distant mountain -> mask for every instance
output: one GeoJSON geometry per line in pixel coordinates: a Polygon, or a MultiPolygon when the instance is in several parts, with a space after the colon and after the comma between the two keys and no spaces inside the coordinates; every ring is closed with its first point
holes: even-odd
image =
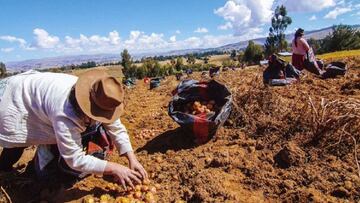
{"type": "MultiPolygon", "coordinates": [[[[67,65],[78,65],[89,61],[93,61],[99,64],[103,63],[114,62],[119,61],[120,57],[119,54],[98,54],[94,55],[81,55],[69,56],[53,57],[38,59],[34,59],[22,61],[10,62],[6,63],[6,66],[9,71],[22,71],[37,68],[39,69],[44,68],[59,67],[67,65]]],[[[142,57],[159,56],[183,55],[191,53],[202,53],[212,51],[220,51],[241,50],[245,49],[248,44],[249,40],[240,42],[226,45],[214,48],[198,49],[175,50],[166,52],[156,53],[150,53],[134,54],[133,57],[135,59],[141,59],[142,57]]],[[[305,32],[306,38],[322,39],[332,31],[332,27],[328,27],[322,29],[305,32]]],[[[267,39],[265,37],[263,38],[252,39],[255,43],[263,45],[267,39]]],[[[286,34],[286,40],[291,41],[293,37],[293,34],[286,34]]],[[[354,25],[355,28],[360,29],[360,25],[354,25]]]]}

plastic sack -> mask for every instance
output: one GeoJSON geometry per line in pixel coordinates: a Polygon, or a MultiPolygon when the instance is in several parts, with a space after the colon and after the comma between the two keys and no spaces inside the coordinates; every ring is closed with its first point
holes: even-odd
{"type": "Polygon", "coordinates": [[[284,79],[271,79],[269,83],[269,85],[274,86],[285,86],[293,83],[297,81],[297,79],[293,78],[288,78],[284,79]]]}
{"type": "Polygon", "coordinates": [[[160,86],[161,79],[159,78],[154,78],[150,80],[150,89],[153,89],[160,86]]]}
{"type": "Polygon", "coordinates": [[[196,143],[202,144],[210,140],[216,133],[220,126],[222,126],[229,116],[231,111],[232,97],[228,89],[223,85],[213,80],[206,82],[201,82],[194,80],[183,80],[173,92],[173,96],[172,100],[169,104],[168,115],[194,138],[196,143]],[[199,115],[193,115],[185,112],[185,108],[188,103],[196,101],[209,101],[214,100],[219,108],[217,112],[209,113],[208,114],[204,113],[199,115]]]}
{"type": "Polygon", "coordinates": [[[264,70],[263,75],[263,83],[265,84],[276,85],[274,84],[281,85],[286,85],[291,83],[292,82],[287,82],[286,79],[296,79],[300,78],[301,72],[289,63],[286,62],[280,58],[275,55],[271,55],[268,61],[268,67],[264,70]],[[277,81],[275,82],[273,84],[273,81],[277,81]]]}
{"type": "Polygon", "coordinates": [[[220,73],[220,67],[213,67],[209,69],[209,73],[210,77],[214,77],[215,75],[219,75],[220,73]]]}
{"type": "Polygon", "coordinates": [[[347,65],[345,63],[341,62],[332,62],[326,66],[325,71],[322,75],[323,80],[324,79],[331,78],[335,78],[340,75],[340,76],[344,76],[347,70],[347,65]]]}

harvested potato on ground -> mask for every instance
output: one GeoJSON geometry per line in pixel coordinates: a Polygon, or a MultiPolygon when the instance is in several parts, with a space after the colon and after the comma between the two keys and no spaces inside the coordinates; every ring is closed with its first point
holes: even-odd
{"type": "Polygon", "coordinates": [[[92,197],[87,197],[83,199],[83,203],[95,203],[95,201],[94,197],[90,196],[92,197]]]}

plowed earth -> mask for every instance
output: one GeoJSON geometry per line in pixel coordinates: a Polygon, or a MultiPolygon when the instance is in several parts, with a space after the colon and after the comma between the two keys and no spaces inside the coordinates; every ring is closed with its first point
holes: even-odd
{"type": "MultiPolygon", "coordinates": [[[[167,77],[158,88],[149,91],[149,85],[139,80],[136,86],[127,90],[125,112],[121,119],[128,129],[133,146],[140,161],[150,174],[152,182],[162,184],[162,189],[156,194],[158,202],[173,202],[180,200],[191,202],[344,202],[360,202],[360,172],[355,160],[360,160],[360,65],[360,58],[346,58],[349,69],[345,77],[323,80],[308,73],[304,75],[299,83],[284,87],[267,87],[262,84],[262,69],[258,67],[251,67],[241,70],[223,72],[215,79],[226,85],[232,92],[234,101],[232,114],[224,127],[220,129],[214,139],[200,146],[195,145],[192,141],[167,114],[167,106],[172,97],[170,92],[179,84],[174,77],[167,77]],[[150,132],[149,137],[138,136],[143,130],[150,132]]],[[[17,165],[18,173],[1,174],[1,184],[6,190],[14,202],[37,202],[43,200],[50,202],[79,202],[86,196],[92,195],[98,197],[103,194],[109,194],[114,197],[120,196],[118,192],[107,188],[108,182],[99,177],[91,176],[70,186],[61,178],[42,185],[27,177],[23,177],[21,173],[32,156],[34,149],[27,149],[26,155],[17,165]]],[[[126,159],[115,154],[111,155],[110,160],[126,164],[126,159]]],[[[192,78],[201,79],[200,73],[194,73],[192,78]]]]}

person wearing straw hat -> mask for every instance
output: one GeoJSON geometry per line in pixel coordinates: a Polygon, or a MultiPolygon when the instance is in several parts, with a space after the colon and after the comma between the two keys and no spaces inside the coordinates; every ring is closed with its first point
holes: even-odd
{"type": "Polygon", "coordinates": [[[299,28],[295,33],[294,38],[292,42],[292,65],[296,67],[297,69],[301,71],[302,70],[305,68],[304,62],[308,51],[309,51],[310,47],[306,40],[306,39],[303,38],[304,34],[304,30],[301,28],[299,28]]]}
{"type": "Polygon", "coordinates": [[[12,165],[18,161],[26,147],[34,145],[38,146],[56,144],[61,156],[69,167],[77,171],[95,174],[113,175],[115,180],[124,186],[128,185],[133,187],[135,183],[141,183],[141,179],[148,177],[146,171],[138,161],[134,153],[125,127],[121,122],[119,118],[123,111],[124,101],[124,91],[121,84],[115,78],[110,76],[104,70],[89,70],[78,77],[60,73],[42,73],[35,71],[31,71],[4,79],[0,81],[0,145],[3,149],[0,158],[0,170],[5,171],[12,170],[12,165]],[[101,122],[120,154],[126,156],[129,161],[129,168],[113,162],[102,160],[86,154],[83,150],[81,133],[88,127],[97,122],[101,122]]]}

